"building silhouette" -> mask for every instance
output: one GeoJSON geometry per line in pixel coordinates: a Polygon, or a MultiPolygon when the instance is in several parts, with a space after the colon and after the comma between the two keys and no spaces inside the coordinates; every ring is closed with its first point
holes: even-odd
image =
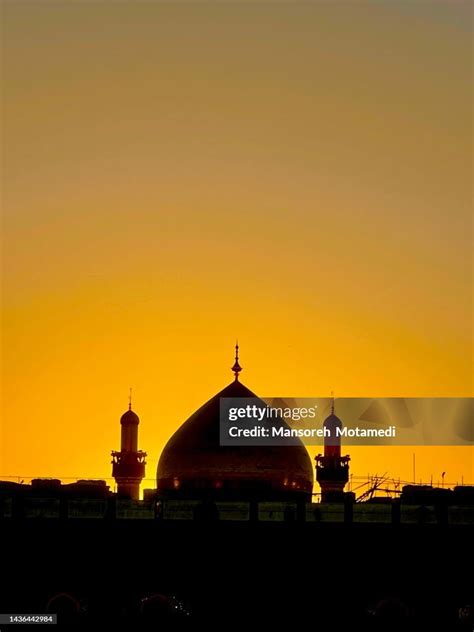
{"type": "Polygon", "coordinates": [[[344,488],[349,479],[349,467],[350,455],[341,456],[341,438],[337,433],[343,426],[342,421],[335,415],[334,408],[334,396],[332,399],[331,414],[324,420],[323,427],[329,432],[324,438],[324,455],[318,454],[316,457],[316,477],[321,489],[321,498],[322,502],[343,502],[344,488]]]}
{"type": "Polygon", "coordinates": [[[138,500],[140,495],[140,485],[145,475],[146,453],[138,449],[138,436],[139,416],[132,410],[131,393],[130,391],[129,407],[127,411],[123,414],[120,421],[121,425],[121,447],[120,451],[112,451],[112,475],[115,479],[117,484],[117,496],[138,500]]]}
{"type": "Polygon", "coordinates": [[[283,446],[254,445],[250,446],[220,446],[220,398],[254,398],[259,406],[266,407],[265,403],[239,380],[240,368],[238,356],[238,345],[236,345],[236,358],[233,368],[234,380],[202,406],[174,433],[167,443],[160,457],[157,470],[157,493],[160,498],[190,499],[283,500],[310,501],[313,487],[313,467],[305,446],[298,440],[295,445],[283,446]]]}

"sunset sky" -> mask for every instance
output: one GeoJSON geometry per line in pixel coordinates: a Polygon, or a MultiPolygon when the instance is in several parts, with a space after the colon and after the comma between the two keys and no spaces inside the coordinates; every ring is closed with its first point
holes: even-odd
{"type": "MultiPolygon", "coordinates": [[[[0,476],[110,477],[110,450],[119,448],[119,418],[127,407],[129,385],[134,389],[134,407],[141,419],[139,444],[149,455],[146,478],[154,479],[158,457],[167,438],[194,410],[232,380],[233,346],[238,336],[241,347],[242,381],[260,396],[381,396],[473,396],[473,357],[471,176],[472,172],[472,4],[468,2],[259,2],[152,2],[2,1],[3,289],[2,420],[0,476]]],[[[417,448],[417,477],[473,481],[472,448],[417,448]]],[[[389,471],[394,477],[411,478],[412,448],[351,448],[353,475],[389,471]]]]}

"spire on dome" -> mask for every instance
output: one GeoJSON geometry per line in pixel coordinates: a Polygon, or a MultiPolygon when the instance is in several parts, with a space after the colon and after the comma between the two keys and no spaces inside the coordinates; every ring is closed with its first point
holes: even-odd
{"type": "Polygon", "coordinates": [[[233,366],[231,370],[234,372],[235,377],[235,381],[238,381],[239,377],[239,373],[243,370],[239,363],[239,347],[238,342],[237,340],[235,347],[235,361],[233,366]]]}

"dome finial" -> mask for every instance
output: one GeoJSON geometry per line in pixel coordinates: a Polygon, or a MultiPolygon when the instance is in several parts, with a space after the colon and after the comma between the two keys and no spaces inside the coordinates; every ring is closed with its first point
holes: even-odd
{"type": "Polygon", "coordinates": [[[235,350],[235,361],[233,366],[231,370],[234,372],[235,377],[235,381],[238,381],[238,377],[240,372],[242,368],[239,363],[239,347],[238,340],[236,341],[235,350]]]}
{"type": "Polygon", "coordinates": [[[128,409],[131,410],[132,410],[132,387],[130,387],[129,390],[129,405],[128,409]]]}
{"type": "Polygon", "coordinates": [[[335,405],[334,390],[332,390],[331,393],[331,414],[334,415],[335,413],[335,405]]]}

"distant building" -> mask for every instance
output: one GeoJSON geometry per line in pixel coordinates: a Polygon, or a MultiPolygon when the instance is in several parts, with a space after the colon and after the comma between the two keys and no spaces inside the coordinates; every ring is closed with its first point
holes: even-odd
{"type": "Polygon", "coordinates": [[[329,435],[326,435],[324,441],[324,455],[318,454],[316,457],[316,477],[321,489],[321,498],[322,502],[342,502],[344,499],[344,488],[349,479],[349,467],[350,455],[341,456],[341,440],[336,431],[342,429],[343,426],[341,420],[335,415],[334,408],[334,397],[332,403],[331,413],[325,420],[323,426],[329,430],[329,435]]]}
{"type": "Polygon", "coordinates": [[[117,483],[117,496],[138,500],[140,493],[140,485],[145,475],[146,453],[138,449],[138,436],[139,416],[132,410],[131,397],[130,393],[129,409],[122,416],[120,421],[121,425],[121,447],[120,451],[112,451],[112,475],[115,479],[117,483]]]}

